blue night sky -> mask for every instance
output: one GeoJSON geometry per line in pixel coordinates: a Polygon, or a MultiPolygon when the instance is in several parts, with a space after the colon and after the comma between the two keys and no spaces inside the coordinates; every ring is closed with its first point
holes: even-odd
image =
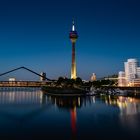
{"type": "MultiPolygon", "coordinates": [[[[79,76],[84,79],[89,79],[93,72],[97,74],[97,77],[100,77],[118,73],[118,71],[124,69],[123,62],[130,58],[137,58],[140,62],[140,2],[137,0],[0,0],[0,73],[17,67],[24,66],[39,72],[43,71],[47,73],[47,77],[54,79],[60,76],[65,76],[70,77],[71,57],[71,43],[69,39],[69,32],[71,29],[72,20],[74,17],[79,37],[76,44],[76,55],[78,77],[79,76]]],[[[22,76],[26,77],[22,72],[22,76]]]]}

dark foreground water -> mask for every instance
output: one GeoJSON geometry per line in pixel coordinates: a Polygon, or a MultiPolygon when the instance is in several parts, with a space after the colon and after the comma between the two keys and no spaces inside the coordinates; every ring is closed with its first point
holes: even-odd
{"type": "Polygon", "coordinates": [[[103,96],[99,98],[95,97],[74,97],[76,98],[46,96],[38,89],[29,88],[27,89],[22,88],[20,89],[0,89],[0,140],[10,139],[21,140],[30,140],[34,139],[41,140],[80,140],[113,139],[125,139],[140,139],[140,99],[129,98],[123,97],[113,98],[109,96],[103,96]]]}

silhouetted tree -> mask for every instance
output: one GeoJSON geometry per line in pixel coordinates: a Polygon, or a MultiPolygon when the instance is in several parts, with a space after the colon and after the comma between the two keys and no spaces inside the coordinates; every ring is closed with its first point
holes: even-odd
{"type": "Polygon", "coordinates": [[[79,85],[83,85],[83,82],[81,78],[79,77],[77,77],[75,81],[75,84],[79,85]]]}
{"type": "Polygon", "coordinates": [[[57,81],[57,84],[60,85],[61,85],[61,84],[64,80],[64,78],[63,77],[59,77],[57,81]]]}

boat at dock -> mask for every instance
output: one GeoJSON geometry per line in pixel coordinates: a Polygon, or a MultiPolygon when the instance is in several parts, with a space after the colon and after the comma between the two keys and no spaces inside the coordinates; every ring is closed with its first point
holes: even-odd
{"type": "Polygon", "coordinates": [[[94,88],[96,87],[92,86],[91,85],[89,92],[86,93],[87,96],[93,96],[98,94],[98,90],[94,88]]]}
{"type": "Polygon", "coordinates": [[[43,86],[42,88],[42,92],[43,90],[45,94],[48,94],[60,96],[85,96],[88,91],[84,89],[80,88],[72,87],[65,87],[67,88],[63,87],[55,87],[47,86],[43,86]]]}

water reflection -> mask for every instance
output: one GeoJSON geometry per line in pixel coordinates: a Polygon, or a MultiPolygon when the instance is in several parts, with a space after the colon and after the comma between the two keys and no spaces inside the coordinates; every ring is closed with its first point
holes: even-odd
{"type": "Polygon", "coordinates": [[[76,120],[77,116],[76,107],[70,110],[71,116],[71,125],[73,136],[77,135],[76,134],[77,129],[76,128],[76,120]]]}
{"type": "Polygon", "coordinates": [[[134,131],[133,135],[134,134],[139,134],[138,131],[140,128],[139,113],[140,115],[140,99],[118,96],[120,97],[114,96],[105,96],[97,97],[93,96],[83,97],[62,97],[46,95],[39,89],[35,89],[31,88],[24,89],[20,89],[0,90],[0,136],[8,133],[7,130],[10,129],[15,136],[19,135],[24,132],[25,139],[27,138],[26,135],[30,136],[34,135],[45,136],[49,136],[53,139],[57,139],[59,135],[63,139],[74,140],[89,139],[89,137],[96,138],[100,137],[102,132],[105,136],[108,131],[114,134],[119,131],[119,135],[124,135],[124,138],[130,132],[134,131]],[[125,131],[130,127],[130,131],[125,131]],[[12,130],[11,128],[15,126],[12,130]]]}
{"type": "MultiPolygon", "coordinates": [[[[106,95],[99,97],[92,96],[88,97],[61,97],[53,96],[47,95],[49,96],[44,95],[40,89],[34,88],[27,88],[21,89],[23,88],[18,88],[15,90],[11,89],[13,90],[0,91],[0,105],[5,104],[36,104],[41,105],[49,103],[56,106],[60,109],[65,109],[70,111],[71,112],[76,112],[76,108],[81,108],[82,106],[86,106],[86,104],[95,104],[99,99],[100,98],[106,105],[115,106],[119,108],[120,110],[120,115],[132,115],[140,113],[140,99],[132,98],[133,97],[114,96],[104,96],[106,95]]],[[[75,113],[70,113],[73,114],[75,113]]]]}
{"type": "MultiPolygon", "coordinates": [[[[96,122],[101,121],[99,124],[95,124],[92,126],[89,127],[93,129],[95,128],[93,127],[101,128],[98,131],[98,129],[94,131],[98,134],[101,131],[103,133],[106,131],[101,129],[104,129],[99,127],[101,126],[100,125],[103,127],[105,121],[110,121],[108,125],[110,125],[112,126],[117,117],[118,117],[121,128],[118,128],[126,130],[122,133],[121,131],[120,135],[122,135],[128,128],[128,132],[125,133],[127,133],[130,131],[135,138],[138,134],[138,130],[139,128],[138,123],[139,125],[138,116],[136,119],[134,115],[138,115],[140,113],[140,99],[132,98],[128,97],[116,96],[105,96],[97,97],[93,96],[85,97],[58,97],[52,96],[51,99],[52,102],[56,104],[56,105],[59,109],[68,110],[70,113],[71,120],[72,140],[76,140],[78,136],[78,130],[77,132],[78,127],[77,120],[79,119],[77,116],[77,110],[81,110],[84,108],[86,108],[85,113],[88,113],[89,107],[90,109],[90,114],[97,116],[99,117],[92,118],[88,117],[92,120],[91,123],[92,124],[93,119],[96,122]],[[116,107],[119,111],[119,113],[118,115],[114,113],[113,112],[117,109],[115,109],[116,107]],[[100,119],[101,118],[104,120],[103,123],[100,119]],[[100,106],[102,107],[98,108],[101,110],[96,109],[100,106]],[[111,107],[113,109],[108,109],[111,107]],[[108,117],[106,118],[105,116],[107,115],[108,117]],[[106,110],[105,112],[103,111],[106,110]],[[133,117],[128,117],[131,116],[133,117]],[[92,109],[93,107],[93,111],[92,109]],[[103,113],[103,117],[102,115],[103,113]]],[[[112,129],[115,129],[115,131],[118,131],[118,129],[112,127],[112,129]]],[[[88,121],[86,117],[84,121],[88,121]]]]}
{"type": "Polygon", "coordinates": [[[0,104],[38,104],[42,103],[42,100],[43,94],[40,89],[36,88],[9,88],[9,89],[8,91],[8,87],[6,91],[4,90],[3,92],[1,89],[0,94],[0,104]]]}
{"type": "Polygon", "coordinates": [[[66,110],[70,112],[71,129],[72,133],[72,138],[70,139],[75,140],[76,138],[77,132],[77,128],[76,124],[77,120],[77,108],[81,108],[83,104],[83,98],[79,97],[70,97],[62,96],[64,97],[56,96],[46,96],[51,99],[52,103],[56,105],[59,109],[66,110]]]}
{"type": "MultiPolygon", "coordinates": [[[[6,89],[0,91],[0,121],[1,123],[1,118],[5,119],[3,120],[11,121],[16,124],[18,124],[21,128],[22,126],[22,125],[26,124],[32,120],[32,119],[40,114],[44,111],[43,105],[45,96],[43,95],[42,91],[38,88],[9,88],[9,91],[7,87],[6,89]]],[[[18,125],[17,128],[18,130],[18,125]]]]}
{"type": "Polygon", "coordinates": [[[140,113],[140,99],[130,97],[116,96],[111,96],[113,97],[109,96],[101,96],[102,101],[103,101],[108,105],[115,106],[119,107],[120,111],[120,115],[132,115],[140,113]]]}
{"type": "MultiPolygon", "coordinates": [[[[39,105],[48,103],[48,102],[56,106],[60,109],[66,109],[72,112],[78,108],[83,107],[81,106],[86,106],[86,104],[95,104],[98,99],[99,101],[99,97],[92,96],[90,97],[65,97],[49,96],[44,95],[40,89],[31,88],[27,88],[21,89],[23,88],[19,88],[15,90],[11,89],[13,90],[0,91],[0,104],[37,104],[39,105]]],[[[120,110],[120,115],[132,115],[140,113],[140,99],[132,98],[132,97],[114,96],[101,96],[100,98],[106,105],[115,106],[119,108],[120,110]]]]}
{"type": "Polygon", "coordinates": [[[77,130],[76,125],[76,121],[77,115],[76,108],[80,108],[82,104],[83,100],[82,102],[83,99],[79,97],[62,97],[48,96],[43,93],[40,89],[34,88],[15,88],[17,89],[9,88],[9,91],[8,88],[5,90],[1,90],[0,93],[0,114],[5,117],[11,119],[13,120],[11,121],[21,122],[25,124],[35,117],[36,116],[43,112],[43,110],[46,110],[47,108],[55,105],[56,106],[60,109],[69,111],[70,112],[69,116],[70,116],[71,127],[72,133],[72,139],[76,139],[76,134],[77,130]],[[24,112],[22,115],[22,116],[17,117],[18,112],[22,112],[22,106],[24,110],[24,112]],[[14,107],[14,111],[12,113],[11,109],[12,111],[14,107]],[[15,112],[16,109],[16,114],[15,112]]]}

